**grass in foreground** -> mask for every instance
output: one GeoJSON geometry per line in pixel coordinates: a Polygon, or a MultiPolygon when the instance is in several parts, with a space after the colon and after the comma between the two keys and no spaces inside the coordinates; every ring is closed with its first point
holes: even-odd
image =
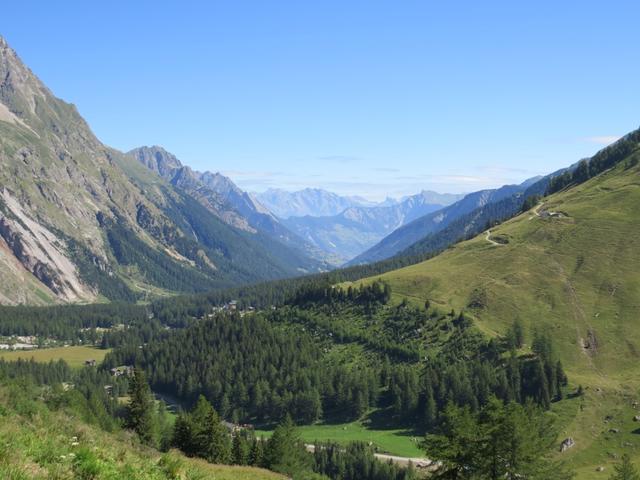
{"type": "Polygon", "coordinates": [[[225,480],[277,480],[286,478],[281,475],[261,469],[208,464],[203,461],[190,459],[175,451],[165,454],[140,446],[135,436],[127,432],[110,434],[80,422],[74,417],[61,412],[50,412],[42,402],[26,399],[21,392],[4,390],[0,391],[0,478],[9,480],[46,479],[139,480],[202,480],[206,479],[225,480]]]}
{"type": "Polygon", "coordinates": [[[64,347],[46,348],[31,350],[0,351],[0,358],[4,358],[7,361],[15,361],[19,359],[28,360],[32,358],[37,362],[48,362],[52,360],[56,361],[61,359],[67,362],[72,368],[83,367],[85,360],[95,359],[98,364],[102,362],[107,353],[109,353],[110,349],[98,349],[93,347],[83,346],[70,346],[64,347]]]}

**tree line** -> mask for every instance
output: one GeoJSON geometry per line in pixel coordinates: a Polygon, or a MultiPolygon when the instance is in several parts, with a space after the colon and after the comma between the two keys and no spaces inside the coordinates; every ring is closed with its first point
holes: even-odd
{"type": "Polygon", "coordinates": [[[305,445],[299,437],[291,417],[287,415],[275,429],[269,439],[257,438],[252,431],[232,425],[225,425],[214,407],[202,394],[190,411],[180,411],[172,427],[168,421],[162,405],[157,406],[143,371],[136,369],[131,382],[130,398],[127,408],[126,427],[134,431],[142,443],[163,450],[175,447],[188,456],[202,458],[212,463],[221,464],[247,465],[265,468],[287,475],[295,479],[374,480],[414,480],[413,471],[380,462],[373,456],[373,451],[361,444],[350,445],[345,449],[333,444],[317,445],[314,454],[308,453],[305,445]]]}

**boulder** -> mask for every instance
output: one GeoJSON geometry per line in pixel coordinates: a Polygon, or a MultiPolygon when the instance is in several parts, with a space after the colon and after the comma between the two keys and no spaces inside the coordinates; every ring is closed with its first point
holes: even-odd
{"type": "Polygon", "coordinates": [[[575,445],[575,440],[571,437],[567,438],[561,442],[560,448],[560,452],[564,452],[567,450],[571,448],[575,445]]]}

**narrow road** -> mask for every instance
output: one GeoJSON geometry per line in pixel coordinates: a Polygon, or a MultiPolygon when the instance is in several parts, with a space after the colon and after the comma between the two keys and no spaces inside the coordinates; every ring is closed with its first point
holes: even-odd
{"type": "MultiPolygon", "coordinates": [[[[378,453],[374,453],[374,456],[379,460],[385,462],[391,462],[400,466],[406,467],[410,462],[414,466],[418,468],[424,468],[432,466],[433,462],[431,460],[424,458],[414,458],[391,455],[378,453]]],[[[313,453],[316,447],[314,444],[305,444],[307,451],[313,453]]]]}
{"type": "Polygon", "coordinates": [[[536,217],[540,217],[540,213],[539,212],[540,208],[544,205],[544,202],[540,202],[533,210],[533,215],[529,217],[529,220],[531,220],[536,217]]]}

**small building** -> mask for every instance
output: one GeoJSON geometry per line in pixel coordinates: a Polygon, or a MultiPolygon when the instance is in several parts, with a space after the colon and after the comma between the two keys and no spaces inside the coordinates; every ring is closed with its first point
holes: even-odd
{"type": "Polygon", "coordinates": [[[128,376],[132,376],[133,374],[133,370],[134,370],[132,366],[128,366],[124,365],[126,366],[115,367],[110,370],[111,374],[115,377],[119,377],[124,375],[128,376]]]}
{"type": "Polygon", "coordinates": [[[85,360],[84,365],[87,366],[95,367],[96,365],[96,360],[94,359],[88,359],[90,360],[85,360]]]}

